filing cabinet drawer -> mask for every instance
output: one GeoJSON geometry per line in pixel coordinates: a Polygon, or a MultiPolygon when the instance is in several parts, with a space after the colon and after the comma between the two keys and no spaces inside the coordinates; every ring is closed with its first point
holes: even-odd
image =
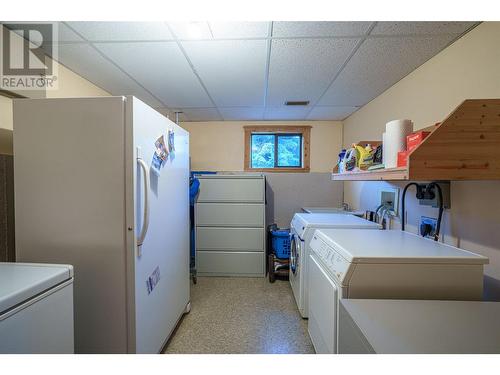
{"type": "Polygon", "coordinates": [[[200,191],[198,197],[198,202],[253,202],[260,203],[264,202],[264,178],[223,178],[219,177],[215,178],[207,178],[199,177],[200,185],[200,191]]]}
{"type": "Polygon", "coordinates": [[[264,205],[260,204],[221,203],[198,203],[196,206],[196,226],[233,226],[256,227],[264,227],[264,205]]]}
{"type": "Polygon", "coordinates": [[[264,232],[262,228],[229,228],[207,227],[197,227],[196,232],[196,248],[200,250],[211,251],[264,251],[264,232]]]}
{"type": "Polygon", "coordinates": [[[197,272],[199,275],[216,276],[264,276],[264,252],[223,252],[199,251],[197,254],[197,272]]]}

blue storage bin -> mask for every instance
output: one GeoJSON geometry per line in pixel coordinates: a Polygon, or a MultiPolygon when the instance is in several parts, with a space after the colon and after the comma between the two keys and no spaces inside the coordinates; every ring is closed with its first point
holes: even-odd
{"type": "Polygon", "coordinates": [[[277,258],[284,259],[288,259],[290,256],[290,246],[291,248],[290,239],[290,235],[289,230],[275,230],[271,231],[272,241],[272,248],[277,258]]]}

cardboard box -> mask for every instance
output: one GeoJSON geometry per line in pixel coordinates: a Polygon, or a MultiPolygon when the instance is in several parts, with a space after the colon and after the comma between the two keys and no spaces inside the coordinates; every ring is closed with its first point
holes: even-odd
{"type": "Polygon", "coordinates": [[[416,148],[430,133],[429,131],[419,131],[414,133],[407,135],[406,140],[407,147],[407,151],[409,152],[416,148]]]}
{"type": "Polygon", "coordinates": [[[398,167],[405,167],[407,164],[407,158],[409,151],[400,151],[399,153],[398,151],[397,166],[398,167]]]}

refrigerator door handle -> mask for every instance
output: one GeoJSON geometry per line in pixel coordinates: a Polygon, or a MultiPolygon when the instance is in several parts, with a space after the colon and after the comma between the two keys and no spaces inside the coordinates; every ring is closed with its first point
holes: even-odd
{"type": "Polygon", "coordinates": [[[149,222],[149,214],[150,208],[149,201],[150,179],[148,167],[146,163],[143,159],[138,157],[137,160],[138,165],[140,166],[143,172],[144,184],[144,201],[143,220],[143,224],[139,235],[137,239],[137,245],[138,247],[142,246],[144,240],[148,230],[149,222]]]}

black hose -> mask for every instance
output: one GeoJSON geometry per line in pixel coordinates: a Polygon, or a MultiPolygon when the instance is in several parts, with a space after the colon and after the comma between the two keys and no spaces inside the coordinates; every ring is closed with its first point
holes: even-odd
{"type": "Polygon", "coordinates": [[[434,240],[437,241],[439,240],[439,236],[442,218],[443,213],[444,209],[444,204],[443,199],[442,190],[439,184],[435,182],[432,182],[428,184],[427,189],[429,189],[432,187],[436,187],[438,192],[439,204],[439,211],[438,218],[436,226],[435,234],[434,235],[434,240]]]}
{"type": "Polygon", "coordinates": [[[402,210],[401,216],[402,214],[401,221],[401,228],[403,232],[405,229],[405,197],[407,189],[411,186],[414,185],[418,188],[418,184],[414,182],[411,182],[404,187],[402,195],[402,207],[401,212],[402,210]]]}

